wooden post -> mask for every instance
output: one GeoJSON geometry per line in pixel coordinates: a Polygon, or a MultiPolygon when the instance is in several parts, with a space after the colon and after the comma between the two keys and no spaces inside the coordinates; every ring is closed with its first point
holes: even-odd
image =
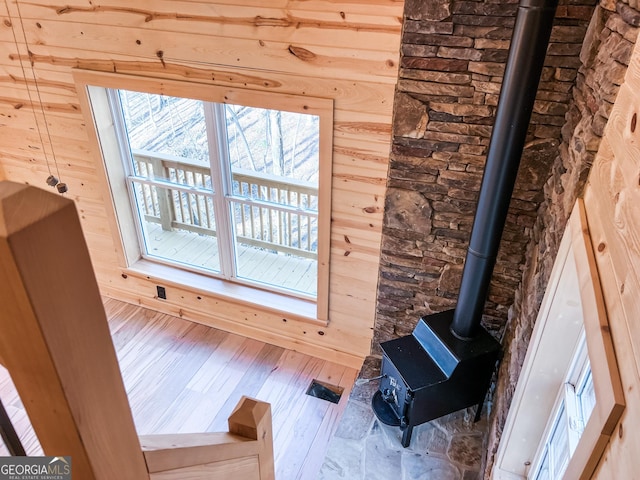
{"type": "Polygon", "coordinates": [[[73,201],[37,188],[9,182],[0,182],[0,324],[0,355],[11,375],[45,453],[54,456],[72,455],[73,478],[87,480],[140,480],[149,478],[131,414],[96,280],[73,201]]]}
{"type": "Polygon", "coordinates": [[[260,469],[260,480],[274,480],[275,476],[271,411],[270,404],[252,399],[247,397],[243,397],[228,419],[229,433],[252,439],[258,440],[259,444],[258,454],[260,469]]]}
{"type": "MultiPolygon", "coordinates": [[[[172,231],[172,221],[174,220],[173,205],[173,200],[170,192],[167,188],[156,187],[159,211],[162,229],[166,231],[172,231]]],[[[163,163],[161,159],[153,157],[147,157],[152,163],[154,176],[155,178],[166,179],[163,163]]]]}
{"type": "Polygon", "coordinates": [[[201,480],[215,478],[236,478],[244,480],[275,480],[270,404],[246,397],[242,397],[229,419],[229,433],[216,433],[148,435],[140,437],[151,480],[201,480]]]}

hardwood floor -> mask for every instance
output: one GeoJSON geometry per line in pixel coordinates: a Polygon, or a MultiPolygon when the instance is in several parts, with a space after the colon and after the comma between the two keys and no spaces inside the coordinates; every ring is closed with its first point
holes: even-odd
{"type": "MultiPolygon", "coordinates": [[[[228,417],[242,394],[272,403],[275,465],[277,480],[315,479],[323,461],[327,444],[346,405],[357,371],[346,367],[139,307],[107,299],[105,307],[138,434],[226,431],[228,417]],[[338,405],[304,394],[313,378],[345,389],[338,405]]],[[[5,369],[0,370],[0,396],[29,455],[41,455],[41,450],[18,396],[5,369]]],[[[8,454],[0,441],[0,456],[8,454]]]]}

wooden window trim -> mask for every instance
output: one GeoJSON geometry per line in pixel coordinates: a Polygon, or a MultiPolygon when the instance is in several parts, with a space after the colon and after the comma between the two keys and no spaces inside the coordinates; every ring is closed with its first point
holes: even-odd
{"type": "Polygon", "coordinates": [[[570,224],[573,253],[576,259],[580,284],[580,294],[583,307],[585,331],[596,397],[596,404],[564,475],[564,479],[583,478],[590,478],[598,463],[601,455],[625,408],[624,396],[608,321],[605,303],[598,274],[583,201],[579,199],[574,208],[570,220],[570,224]]]}
{"type": "MultiPolygon", "coordinates": [[[[498,450],[496,463],[491,476],[496,480],[514,480],[527,478],[532,459],[542,438],[544,428],[539,417],[534,418],[526,405],[536,394],[543,398],[547,394],[555,398],[556,390],[549,392],[534,391],[535,378],[540,376],[535,363],[550,352],[544,346],[550,337],[549,318],[553,303],[561,288],[560,281],[568,258],[575,262],[584,326],[596,397],[596,404],[562,479],[590,478],[625,408],[624,396],[616,360],[603,296],[591,243],[583,200],[578,200],[573,210],[555,262],[527,352],[498,450]]],[[[560,356],[567,353],[556,351],[552,355],[560,356]]],[[[559,375],[565,376],[566,370],[559,375]]]]}
{"type": "MultiPolygon", "coordinates": [[[[318,191],[318,287],[315,301],[300,299],[284,294],[266,292],[273,296],[282,297],[277,305],[292,304],[285,312],[295,314],[300,302],[315,305],[315,311],[311,318],[303,313],[302,317],[319,324],[327,325],[329,309],[329,276],[332,160],[333,142],[333,100],[306,96],[246,90],[215,85],[194,84],[184,81],[113,73],[74,69],[73,74],[80,101],[80,106],[88,125],[87,129],[98,169],[107,206],[110,228],[113,235],[120,267],[132,271],[148,269],[141,259],[133,213],[127,214],[130,209],[120,204],[128,199],[125,183],[119,181],[124,174],[121,160],[116,153],[120,148],[115,139],[114,124],[104,101],[104,108],[91,102],[88,91],[92,86],[101,89],[124,89],[178,97],[197,98],[208,102],[240,104],[251,107],[284,110],[299,113],[316,115],[320,117],[319,143],[320,147],[318,191]]],[[[256,294],[248,297],[249,303],[264,305],[264,293],[258,288],[245,287],[245,293],[252,291],[256,294]]],[[[212,287],[206,290],[213,294],[228,298],[227,289],[216,289],[217,282],[212,282],[212,287]]],[[[200,290],[200,282],[183,285],[200,290]]],[[[188,279],[190,275],[181,275],[180,278],[188,279]]],[[[309,308],[303,308],[302,312],[309,312],[309,308]]]]}

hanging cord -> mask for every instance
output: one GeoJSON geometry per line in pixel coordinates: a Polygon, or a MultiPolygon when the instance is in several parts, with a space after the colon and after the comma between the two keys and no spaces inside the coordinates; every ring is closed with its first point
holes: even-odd
{"type": "MultiPolygon", "coordinates": [[[[28,84],[26,71],[19,50],[18,56],[26,87],[29,100],[31,104],[35,123],[42,147],[43,153],[49,176],[45,182],[52,187],[56,186],[60,193],[65,193],[67,189],[66,183],[59,183],[60,174],[58,164],[53,145],[52,139],[48,125],[37,78],[35,73],[34,64],[31,51],[28,44],[24,23],[18,0],[16,0],[16,6],[21,27],[25,46],[27,50],[31,67],[31,71],[43,119],[45,124],[45,128],[57,176],[54,176],[51,169],[49,157],[46,150],[43,136],[37,116],[35,107],[31,93],[28,84]]],[[[15,30],[15,26],[10,11],[8,4],[8,0],[5,0],[5,4],[12,27],[12,32],[16,48],[18,48],[18,41],[15,30]]]]}

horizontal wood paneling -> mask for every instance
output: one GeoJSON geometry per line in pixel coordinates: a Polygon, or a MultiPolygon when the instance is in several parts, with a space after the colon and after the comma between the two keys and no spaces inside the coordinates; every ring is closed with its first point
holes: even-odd
{"type": "MultiPolygon", "coordinates": [[[[240,5],[237,0],[211,2],[184,0],[140,0],[133,6],[122,0],[107,0],[94,7],[81,0],[72,0],[68,2],[48,3],[43,1],[26,3],[20,7],[24,18],[45,17],[44,9],[50,9],[51,18],[96,13],[103,15],[113,14],[112,23],[123,22],[123,14],[140,17],[141,22],[180,20],[184,23],[197,20],[215,22],[224,26],[235,22],[224,23],[223,19],[243,19],[243,23],[259,26],[289,26],[285,19],[295,27],[297,20],[310,22],[312,27],[319,29],[341,28],[352,29],[358,26],[369,25],[371,30],[380,31],[387,26],[400,27],[400,16],[395,16],[402,1],[362,1],[356,2],[328,0],[322,1],[288,0],[284,2],[273,1],[266,3],[259,0],[246,0],[240,5]]],[[[95,16],[80,19],[85,23],[95,23],[95,16]]]]}
{"type": "MultiPolygon", "coordinates": [[[[355,309],[344,314],[331,308],[329,326],[319,327],[296,319],[295,315],[283,315],[254,308],[244,305],[205,296],[202,292],[195,292],[152,277],[148,280],[129,275],[124,279],[121,273],[113,275],[113,268],[109,265],[105,268],[97,266],[96,271],[98,278],[107,278],[102,289],[109,295],[134,303],[207,325],[212,326],[277,345],[287,344],[289,348],[347,365],[357,365],[359,360],[356,351],[368,348],[372,327],[366,314],[355,309]],[[166,301],[155,298],[157,284],[166,285],[171,298],[166,301]],[[352,328],[359,324],[361,328],[352,328]]],[[[337,295],[338,300],[343,296],[337,295]]]]}
{"type": "Polygon", "coordinates": [[[280,345],[354,365],[368,353],[372,332],[394,92],[396,81],[403,2],[391,0],[273,0],[240,0],[196,1],[142,0],[133,4],[124,0],[106,0],[95,6],[79,0],[57,4],[40,0],[28,2],[9,0],[0,6],[0,176],[44,187],[50,169],[69,186],[69,194],[76,202],[99,282],[103,293],[280,345]],[[268,309],[253,309],[172,284],[167,302],[154,299],[157,278],[123,277],[110,225],[109,204],[101,178],[101,166],[95,163],[85,125],[72,75],[73,68],[183,80],[199,83],[333,99],[334,107],[334,137],[329,321],[326,327],[318,328],[291,315],[287,322],[268,309]],[[39,104],[31,108],[29,95],[39,104]]]}
{"type": "MultiPolygon", "coordinates": [[[[70,68],[77,68],[129,74],[141,74],[152,77],[182,79],[187,78],[190,82],[207,83],[270,91],[335,99],[336,111],[347,110],[352,116],[354,112],[380,114],[391,114],[393,102],[393,89],[386,83],[378,83],[376,79],[353,81],[337,81],[331,77],[315,77],[271,71],[238,70],[230,66],[202,63],[189,64],[165,59],[164,66],[158,63],[156,55],[153,59],[133,60],[129,56],[111,55],[109,59],[102,59],[78,57],[76,50],[56,49],[56,56],[34,54],[32,57],[38,65],[37,78],[51,79],[50,72],[58,66],[66,67],[70,83],[72,79],[70,68]]],[[[19,58],[28,63],[28,59],[22,46],[20,58],[14,45],[0,42],[0,65],[5,68],[19,69],[19,58]]],[[[27,81],[33,88],[33,77],[27,69],[26,74],[27,81]]],[[[24,76],[16,76],[14,83],[24,83],[24,76]]]]}
{"type": "MultiPolygon", "coordinates": [[[[78,118],[77,114],[68,115],[53,113],[47,113],[46,118],[48,127],[51,134],[58,137],[74,140],[86,141],[87,137],[85,130],[85,122],[78,118]]],[[[32,110],[27,103],[22,108],[16,109],[12,105],[4,104],[0,104],[0,124],[2,128],[9,127],[23,131],[28,130],[33,126],[34,119],[32,110]]],[[[37,112],[41,118],[41,112],[37,112]]]]}
{"type": "Polygon", "coordinates": [[[259,7],[231,5],[183,4],[178,14],[174,2],[140,2],[133,5],[122,1],[103,2],[98,6],[92,7],[83,2],[77,1],[58,5],[27,3],[20,10],[26,24],[33,18],[44,27],[43,21],[74,23],[81,25],[106,25],[152,31],[195,34],[209,36],[213,32],[227,38],[240,38],[254,40],[256,27],[278,27],[268,35],[268,42],[302,42],[315,45],[340,47],[353,42],[363,42],[363,49],[377,49],[381,41],[394,42],[401,26],[398,18],[382,16],[343,13],[344,19],[339,11],[302,11],[297,8],[302,2],[291,2],[286,9],[272,8],[264,4],[259,7]]]}
{"type": "Polygon", "coordinates": [[[161,60],[194,63],[208,63],[224,65],[249,65],[258,70],[298,73],[302,67],[312,75],[337,77],[355,81],[387,78],[390,83],[395,82],[397,71],[397,60],[386,51],[360,50],[355,54],[348,55],[349,50],[336,46],[320,46],[305,44],[293,44],[289,42],[264,41],[260,43],[256,39],[232,38],[214,34],[194,36],[190,33],[172,32],[170,36],[161,31],[147,30],[143,32],[136,28],[119,27],[110,25],[92,25],[42,21],[41,28],[25,23],[30,49],[34,54],[55,56],[58,48],[70,49],[76,58],[100,58],[104,55],[117,55],[133,57],[155,58],[159,68],[163,68],[161,60]]]}

